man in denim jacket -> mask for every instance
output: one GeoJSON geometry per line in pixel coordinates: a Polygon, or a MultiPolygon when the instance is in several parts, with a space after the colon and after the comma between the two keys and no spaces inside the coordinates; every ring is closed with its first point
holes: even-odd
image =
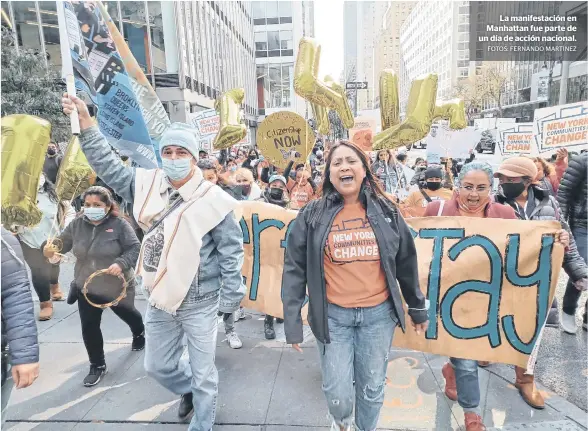
{"type": "Polygon", "coordinates": [[[237,204],[233,198],[202,178],[202,173],[196,165],[198,157],[198,141],[188,125],[174,124],[161,136],[162,171],[127,168],[113,153],[106,139],[92,122],[85,104],[78,98],[65,95],[62,101],[64,113],[68,115],[77,107],[81,129],[80,144],[90,164],[100,178],[125,200],[133,205],[133,215],[145,233],[136,272],[143,278],[150,304],[145,317],[146,337],[145,367],[148,374],[169,390],[181,396],[178,415],[184,421],[194,412],[188,431],[210,431],[214,423],[218,388],[218,374],[214,363],[217,334],[217,312],[231,313],[238,309],[245,292],[241,274],[244,253],[242,232],[233,212],[237,204]],[[189,365],[181,362],[183,334],[188,338],[189,365]]]}

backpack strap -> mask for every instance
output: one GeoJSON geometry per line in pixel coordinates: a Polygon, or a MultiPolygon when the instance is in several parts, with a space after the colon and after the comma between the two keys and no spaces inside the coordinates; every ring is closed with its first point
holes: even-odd
{"type": "Polygon", "coordinates": [[[443,211],[445,203],[445,200],[441,200],[440,203],[440,205],[438,211],[437,216],[442,216],[443,211]]]}

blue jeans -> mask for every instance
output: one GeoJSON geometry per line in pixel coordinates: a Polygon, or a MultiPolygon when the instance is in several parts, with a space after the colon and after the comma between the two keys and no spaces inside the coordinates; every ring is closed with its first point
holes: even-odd
{"type": "Polygon", "coordinates": [[[472,412],[481,416],[481,409],[479,408],[480,400],[480,390],[478,376],[478,362],[474,360],[455,358],[451,357],[450,360],[455,372],[458,404],[462,407],[465,413],[472,412]]]}
{"type": "Polygon", "coordinates": [[[384,399],[385,381],[389,350],[392,342],[394,331],[398,323],[391,301],[388,300],[378,306],[362,308],[343,308],[333,304],[328,304],[328,321],[330,340],[329,344],[318,343],[323,381],[322,388],[327,400],[329,412],[336,424],[348,426],[353,422],[352,414],[355,398],[355,423],[358,431],[375,430],[384,399]]]}
{"type": "Polygon", "coordinates": [[[193,392],[194,415],[188,429],[190,431],[210,431],[214,425],[218,390],[218,375],[215,363],[215,353],[216,349],[219,301],[218,293],[201,298],[193,298],[189,292],[187,297],[177,311],[175,316],[151,306],[148,307],[145,318],[146,347],[145,354],[145,368],[147,373],[170,391],[180,395],[193,392]],[[185,333],[188,345],[189,364],[180,361],[183,351],[182,339],[185,333]]]}
{"type": "MultiPolygon", "coordinates": [[[[563,312],[569,315],[575,315],[578,304],[578,300],[582,292],[575,288],[570,278],[567,284],[562,306],[563,312]]],[[[575,227],[572,231],[573,236],[577,246],[578,252],[584,261],[588,263],[588,233],[586,227],[575,227]]]]}

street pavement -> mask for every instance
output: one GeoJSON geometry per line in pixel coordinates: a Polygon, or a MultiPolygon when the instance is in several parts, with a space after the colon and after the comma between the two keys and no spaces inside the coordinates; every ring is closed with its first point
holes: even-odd
{"type": "MultiPolygon", "coordinates": [[[[51,321],[38,323],[41,357],[40,377],[32,387],[12,392],[4,429],[13,431],[176,430],[185,430],[188,426],[177,423],[178,398],[146,376],[143,367],[143,352],[130,352],[131,336],[129,328],[108,309],[104,314],[102,324],[109,373],[93,388],[83,388],[82,381],[88,371],[88,360],[82,339],[77,307],[55,302],[55,314],[51,321]]],[[[326,405],[322,392],[318,352],[308,328],[305,333],[304,353],[300,354],[284,344],[283,325],[276,325],[278,336],[274,341],[265,340],[263,333],[263,315],[249,311],[246,320],[237,323],[236,328],[243,341],[243,349],[231,350],[228,346],[220,323],[216,361],[220,377],[218,404],[215,431],[316,431],[329,429],[326,405]]],[[[491,430],[547,430],[574,431],[587,429],[587,334],[582,330],[575,336],[563,334],[559,329],[546,328],[535,371],[548,406],[542,411],[532,409],[523,402],[514,386],[513,366],[494,364],[479,371],[484,421],[491,430]]],[[[392,349],[390,357],[384,403],[378,430],[458,430],[463,428],[463,412],[457,404],[448,400],[443,393],[444,381],[440,371],[447,358],[420,352],[392,349]]],[[[63,266],[61,276],[62,286],[69,286],[73,270],[71,263],[63,266]]],[[[139,294],[135,302],[142,313],[148,302],[139,294]]],[[[560,300],[565,286],[564,275],[557,290],[560,300]]]]}

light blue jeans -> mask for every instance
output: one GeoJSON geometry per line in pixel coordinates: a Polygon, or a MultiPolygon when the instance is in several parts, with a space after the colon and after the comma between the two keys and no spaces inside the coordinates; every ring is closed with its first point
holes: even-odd
{"type": "Polygon", "coordinates": [[[215,420],[218,389],[218,375],[215,363],[215,356],[217,336],[217,314],[219,307],[218,291],[213,295],[207,295],[203,298],[194,298],[189,294],[177,311],[175,316],[151,306],[148,307],[145,318],[146,347],[145,354],[145,369],[148,374],[173,393],[180,395],[193,392],[194,415],[188,429],[190,431],[211,431],[215,420]],[[183,351],[182,340],[185,333],[187,339],[189,363],[180,362],[183,351]]]}
{"type": "Polygon", "coordinates": [[[451,357],[450,360],[455,372],[458,404],[462,407],[464,412],[472,412],[481,416],[481,409],[479,408],[480,400],[480,390],[478,376],[478,361],[451,357]]]}
{"type": "Polygon", "coordinates": [[[327,400],[329,412],[336,425],[350,426],[353,422],[353,409],[355,400],[355,425],[359,431],[375,431],[384,398],[386,372],[389,352],[394,332],[398,322],[391,302],[388,300],[378,306],[362,308],[343,308],[333,304],[328,304],[328,319],[330,343],[326,344],[317,341],[320,358],[323,381],[322,388],[327,400]]]}

